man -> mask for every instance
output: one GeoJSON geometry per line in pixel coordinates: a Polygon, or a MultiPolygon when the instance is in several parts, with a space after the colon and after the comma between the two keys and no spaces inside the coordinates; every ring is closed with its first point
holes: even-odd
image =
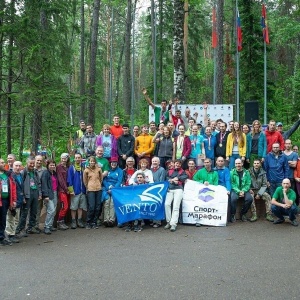
{"type": "Polygon", "coordinates": [[[298,211],[297,207],[295,203],[296,198],[296,194],[290,187],[290,181],[288,178],[284,178],[282,182],[282,186],[277,188],[272,198],[271,204],[272,204],[271,208],[274,215],[278,218],[273,224],[279,224],[284,222],[285,221],[284,217],[285,215],[289,216],[290,222],[291,220],[291,225],[296,226],[298,226],[298,221],[297,223],[296,216],[298,211]]]}
{"type": "Polygon", "coordinates": [[[273,222],[274,220],[271,214],[271,199],[270,195],[266,192],[267,190],[267,179],[266,172],[263,170],[260,159],[254,159],[253,166],[254,167],[250,167],[249,171],[251,179],[251,187],[250,192],[252,195],[254,200],[253,201],[251,205],[251,209],[252,215],[250,221],[253,222],[257,220],[257,216],[256,209],[255,200],[262,200],[265,202],[266,214],[266,220],[273,222]]]}
{"type": "MultiPolygon", "coordinates": [[[[36,169],[40,182],[43,172],[47,169],[42,165],[44,164],[44,160],[43,156],[39,155],[38,154],[35,158],[35,171],[36,169]]],[[[39,229],[41,210],[42,212],[43,206],[43,199],[39,199],[38,202],[37,208],[36,225],[36,230],[38,231],[42,231],[39,229]]]]}
{"type": "Polygon", "coordinates": [[[299,147],[297,145],[293,145],[293,149],[292,150],[298,154],[299,150],[299,147]]]}
{"type": "Polygon", "coordinates": [[[26,167],[21,173],[23,177],[24,187],[24,198],[25,198],[21,212],[20,220],[17,228],[16,233],[18,234],[25,229],[28,212],[29,212],[29,222],[27,227],[26,232],[31,234],[36,233],[41,233],[36,228],[37,224],[36,223],[37,208],[38,202],[42,197],[41,190],[41,183],[37,172],[34,167],[35,167],[35,157],[29,156],[26,161],[26,167]]]}
{"type": "Polygon", "coordinates": [[[228,122],[228,126],[229,125],[227,130],[229,133],[233,131],[234,124],[234,120],[232,120],[228,122]]]}
{"type": "Polygon", "coordinates": [[[216,137],[212,135],[211,130],[211,129],[208,125],[205,129],[205,133],[203,141],[205,152],[205,156],[206,158],[210,158],[212,163],[212,166],[214,166],[215,153],[214,150],[217,143],[217,141],[216,137]]]}
{"type": "Polygon", "coordinates": [[[117,150],[119,157],[119,165],[121,169],[125,169],[126,163],[127,158],[133,156],[134,150],[135,139],[134,138],[130,133],[128,124],[123,124],[123,134],[118,138],[117,143],[117,150]]]}
{"type": "Polygon", "coordinates": [[[172,134],[172,136],[171,134],[172,138],[176,138],[179,134],[180,133],[176,130],[173,122],[169,121],[167,124],[167,127],[171,130],[172,134]]]}
{"type": "Polygon", "coordinates": [[[281,133],[284,140],[288,139],[298,128],[300,125],[300,114],[298,114],[299,118],[292,126],[290,129],[284,132],[283,131],[283,124],[280,122],[277,123],[277,131],[281,133]]]}
{"type": "Polygon", "coordinates": [[[291,186],[291,187],[295,192],[295,184],[294,175],[294,171],[296,167],[298,159],[298,154],[292,150],[292,143],[290,139],[286,139],[285,142],[285,150],[283,151],[283,155],[286,156],[288,163],[288,177],[286,177],[290,180],[291,186]]]}
{"type": "Polygon", "coordinates": [[[169,109],[167,109],[167,102],[166,100],[162,100],[161,103],[161,107],[156,107],[154,103],[151,100],[148,94],[147,95],[147,91],[144,87],[142,90],[142,91],[144,95],[145,99],[152,108],[154,111],[155,119],[155,123],[158,124],[161,122],[162,122],[166,125],[169,120],[169,109]]]}
{"type": "Polygon", "coordinates": [[[154,121],[151,121],[149,124],[149,135],[153,137],[156,135],[157,131],[156,129],[156,125],[154,121]]]}
{"type": "Polygon", "coordinates": [[[122,169],[118,167],[118,158],[116,157],[112,157],[110,163],[110,168],[108,172],[108,174],[103,180],[102,200],[104,201],[104,211],[103,213],[104,217],[104,221],[103,223],[105,227],[113,227],[115,224],[115,216],[114,203],[111,195],[111,191],[113,188],[120,187],[122,183],[123,177],[123,171],[122,169]]]}
{"type": "Polygon", "coordinates": [[[95,155],[96,141],[97,137],[93,131],[93,128],[91,124],[87,124],[85,134],[83,135],[79,144],[81,149],[81,154],[86,156],[87,157],[94,155],[95,155]]]}
{"type": "Polygon", "coordinates": [[[278,143],[279,145],[279,150],[283,150],[284,148],[284,141],[282,135],[281,136],[280,132],[276,131],[276,123],[274,120],[270,120],[268,125],[268,129],[265,131],[267,143],[267,153],[271,152],[272,150],[272,146],[274,143],[278,143]]]}
{"type": "Polygon", "coordinates": [[[104,148],[102,146],[98,146],[96,149],[96,157],[95,155],[96,162],[101,169],[102,170],[102,174],[103,178],[106,176],[107,176],[109,168],[109,163],[107,159],[103,157],[104,152],[104,148]]]}
{"type": "Polygon", "coordinates": [[[4,165],[5,167],[5,163],[3,159],[0,159],[0,244],[1,246],[12,245],[12,242],[10,240],[5,238],[6,219],[7,213],[9,208],[12,209],[16,207],[16,202],[17,198],[16,191],[16,185],[12,177],[9,172],[5,170],[4,165]]]}
{"type": "Polygon", "coordinates": [[[195,123],[195,119],[191,118],[189,118],[188,122],[188,126],[184,128],[188,128],[185,133],[185,135],[190,136],[192,133],[192,128],[194,124],[195,126],[196,121],[195,123]]]}
{"type": "Polygon", "coordinates": [[[169,119],[174,125],[175,130],[178,131],[178,126],[182,124],[184,125],[184,122],[182,118],[181,117],[181,111],[177,109],[175,112],[175,116],[173,115],[171,110],[169,110],[169,119]]]}
{"type": "Polygon", "coordinates": [[[81,139],[84,134],[85,134],[86,130],[86,125],[84,121],[82,120],[80,120],[79,125],[80,128],[75,133],[73,138],[76,143],[77,144],[81,139]]]}
{"type": "Polygon", "coordinates": [[[71,229],[76,229],[78,224],[78,228],[85,228],[82,220],[82,216],[83,210],[87,211],[86,189],[83,183],[83,174],[82,155],[76,152],[74,160],[75,160],[74,165],[70,166],[68,170],[67,182],[69,191],[71,196],[71,206],[70,204],[72,222],[71,220],[71,229]],[[77,213],[77,224],[76,221],[76,211],[77,213]]]}
{"type": "Polygon", "coordinates": [[[215,146],[215,158],[222,156],[225,160],[226,158],[226,148],[227,138],[229,134],[229,132],[225,130],[227,126],[226,123],[222,122],[220,122],[219,127],[220,132],[216,134],[216,140],[217,142],[215,146]]]}
{"type": "Polygon", "coordinates": [[[211,134],[214,136],[216,136],[219,131],[217,129],[217,122],[215,121],[211,121],[210,124],[211,130],[211,134]]]}
{"type": "Polygon", "coordinates": [[[134,148],[135,154],[137,157],[137,165],[138,165],[140,160],[144,158],[148,161],[148,162],[150,166],[150,156],[152,153],[154,149],[154,143],[152,142],[152,138],[149,134],[148,131],[148,127],[145,123],[145,125],[142,125],[142,132],[135,140],[135,146],[134,148]]]}
{"type": "Polygon", "coordinates": [[[9,172],[13,171],[13,165],[16,160],[16,156],[13,154],[8,154],[7,159],[7,164],[5,166],[5,170],[7,171],[11,171],[9,172]]]}
{"type": "Polygon", "coordinates": [[[23,183],[23,179],[21,175],[22,163],[19,161],[15,161],[13,164],[13,170],[11,174],[16,186],[16,200],[15,205],[13,202],[13,206],[10,206],[7,213],[6,221],[6,225],[5,232],[9,240],[13,243],[19,243],[18,235],[17,237],[16,235],[16,231],[20,216],[20,209],[23,203],[24,197],[23,191],[24,187],[23,183]]]}
{"type": "Polygon", "coordinates": [[[184,170],[181,167],[181,161],[176,159],[174,169],[168,170],[166,178],[169,182],[169,190],[168,190],[165,202],[165,210],[167,225],[163,228],[170,229],[171,232],[175,232],[177,226],[179,215],[179,211],[180,205],[182,201],[183,195],[183,185],[185,181],[188,177],[184,170]],[[171,213],[171,207],[173,201],[173,209],[171,213]]]}
{"type": "Polygon", "coordinates": [[[114,124],[110,127],[110,131],[113,136],[117,139],[123,134],[123,131],[122,127],[119,122],[120,122],[120,117],[117,115],[116,114],[113,118],[113,122],[114,124]]]}
{"type": "Polygon", "coordinates": [[[244,222],[248,221],[246,215],[251,205],[253,198],[250,192],[251,182],[251,178],[248,170],[243,168],[243,164],[241,159],[235,159],[235,168],[232,169],[230,173],[231,183],[232,188],[230,198],[231,198],[230,202],[231,206],[231,216],[230,220],[232,223],[236,222],[236,216],[235,218],[237,201],[239,198],[243,199],[243,204],[241,212],[241,220],[244,222]]]}
{"type": "Polygon", "coordinates": [[[270,196],[272,197],[277,187],[281,186],[282,181],[284,178],[288,178],[288,162],[286,156],[283,155],[280,150],[280,146],[279,143],[274,143],[272,146],[272,152],[268,153],[265,158],[264,163],[264,167],[267,175],[269,191],[270,196]]]}
{"type": "Polygon", "coordinates": [[[211,159],[207,158],[205,158],[204,161],[204,168],[201,169],[197,171],[195,175],[193,176],[193,180],[198,182],[202,183],[207,186],[210,185],[218,185],[218,173],[212,169],[212,164],[211,159]]]}

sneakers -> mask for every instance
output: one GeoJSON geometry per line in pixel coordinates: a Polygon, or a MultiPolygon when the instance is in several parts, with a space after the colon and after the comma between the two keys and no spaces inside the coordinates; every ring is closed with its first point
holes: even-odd
{"type": "Polygon", "coordinates": [[[19,243],[20,242],[18,238],[17,237],[13,235],[9,235],[8,240],[9,238],[9,242],[10,241],[13,243],[19,243]]]}
{"type": "Polygon", "coordinates": [[[241,217],[241,221],[246,222],[248,221],[247,217],[244,213],[241,217]]]}
{"type": "Polygon", "coordinates": [[[51,226],[50,231],[53,232],[57,231],[57,229],[53,227],[52,228],[51,226]]]}
{"type": "Polygon", "coordinates": [[[85,228],[87,229],[91,229],[92,228],[90,224],[88,223],[87,223],[85,228]]]}
{"type": "Polygon", "coordinates": [[[26,233],[31,234],[40,234],[40,229],[34,228],[36,227],[30,228],[31,227],[27,228],[26,233]]]}
{"type": "Polygon", "coordinates": [[[271,221],[269,222],[274,222],[274,220],[271,214],[267,214],[266,216],[266,220],[271,221]]]}
{"type": "Polygon", "coordinates": [[[80,228],[84,228],[84,224],[82,220],[83,219],[78,219],[77,222],[78,227],[80,228]]]}
{"type": "Polygon", "coordinates": [[[45,227],[44,232],[46,235],[50,235],[51,233],[51,229],[50,228],[46,228],[45,227]]]}
{"type": "Polygon", "coordinates": [[[278,219],[274,221],[273,224],[276,224],[274,225],[283,223],[286,221],[283,219],[278,219]]]}
{"type": "Polygon", "coordinates": [[[161,225],[162,224],[156,223],[153,225],[153,228],[159,228],[161,225]]]}
{"type": "Polygon", "coordinates": [[[298,226],[298,223],[296,219],[295,218],[292,222],[291,220],[291,225],[294,226],[298,226]]]}
{"type": "Polygon", "coordinates": [[[176,226],[174,225],[172,225],[170,229],[171,232],[175,232],[176,230],[176,226]]]}
{"type": "Polygon", "coordinates": [[[235,223],[236,222],[236,218],[234,214],[232,214],[230,218],[230,221],[231,223],[235,223]]]}
{"type": "Polygon", "coordinates": [[[126,227],[125,232],[130,232],[131,230],[131,226],[129,223],[126,227]]]}
{"type": "Polygon", "coordinates": [[[17,234],[16,235],[17,239],[18,238],[28,237],[28,235],[24,229],[22,230],[17,234]]]}
{"type": "Polygon", "coordinates": [[[134,225],[134,232],[138,232],[141,231],[138,225],[134,225]]]}
{"type": "Polygon", "coordinates": [[[66,230],[70,228],[66,225],[64,221],[57,221],[57,228],[60,230],[66,230]]]}
{"type": "Polygon", "coordinates": [[[115,224],[114,221],[110,220],[108,222],[108,227],[114,227],[115,224]]]}
{"type": "Polygon", "coordinates": [[[72,219],[71,224],[71,229],[76,229],[77,227],[76,219],[72,219]]]}
{"type": "Polygon", "coordinates": [[[256,213],[253,213],[251,218],[250,221],[250,222],[254,222],[258,220],[257,215],[256,213]]]}
{"type": "Polygon", "coordinates": [[[12,244],[12,242],[8,239],[4,239],[0,241],[0,246],[11,246],[12,244]]]}
{"type": "Polygon", "coordinates": [[[170,229],[171,227],[171,226],[168,222],[164,227],[164,229],[170,229]]]}
{"type": "Polygon", "coordinates": [[[91,225],[91,229],[98,229],[99,228],[97,224],[95,224],[95,223],[91,225]]]}

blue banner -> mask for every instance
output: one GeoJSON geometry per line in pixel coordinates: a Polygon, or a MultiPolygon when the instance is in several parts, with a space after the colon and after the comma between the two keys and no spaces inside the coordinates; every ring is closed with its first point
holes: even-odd
{"type": "Polygon", "coordinates": [[[112,196],[114,203],[115,210],[118,221],[118,223],[124,223],[135,220],[140,219],[148,219],[161,220],[165,218],[165,214],[164,205],[169,183],[167,182],[158,182],[160,183],[127,186],[126,187],[112,188],[112,196]]]}

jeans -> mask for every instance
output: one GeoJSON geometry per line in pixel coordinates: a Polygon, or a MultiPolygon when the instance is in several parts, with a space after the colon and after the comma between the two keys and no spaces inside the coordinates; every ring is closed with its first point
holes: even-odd
{"type": "Polygon", "coordinates": [[[269,190],[269,194],[271,197],[272,198],[274,193],[277,188],[277,187],[281,187],[282,183],[280,182],[270,182],[269,190]]]}
{"type": "Polygon", "coordinates": [[[30,214],[29,219],[28,228],[31,228],[36,227],[36,217],[37,213],[38,197],[38,190],[35,190],[31,189],[30,192],[30,198],[25,198],[26,203],[23,203],[23,206],[21,210],[21,214],[19,223],[17,229],[17,231],[21,231],[25,228],[28,212],[30,209],[30,214]]]}
{"type": "MultiPolygon", "coordinates": [[[[244,197],[243,196],[244,201],[241,212],[241,216],[242,215],[246,214],[250,207],[252,203],[253,199],[252,194],[251,196],[250,192],[245,192],[244,197]]],[[[239,196],[236,192],[232,191],[231,192],[230,199],[231,197],[230,206],[231,207],[230,209],[231,215],[235,215],[236,213],[236,208],[237,200],[242,197],[239,197],[239,196]]]]}
{"type": "Polygon", "coordinates": [[[183,190],[181,189],[168,190],[165,202],[165,208],[166,220],[168,224],[169,222],[171,226],[174,225],[176,226],[178,222],[179,214],[179,210],[180,206],[183,196],[183,190]],[[171,207],[173,201],[173,210],[171,213],[171,207]]]}
{"type": "Polygon", "coordinates": [[[6,217],[10,202],[10,201],[7,197],[6,199],[2,198],[2,206],[0,208],[0,241],[4,239],[5,237],[6,217]]]}
{"type": "Polygon", "coordinates": [[[96,224],[98,218],[100,214],[101,205],[102,191],[102,190],[98,191],[91,191],[87,193],[88,204],[87,219],[87,223],[90,224],[96,224]]]}
{"type": "Polygon", "coordinates": [[[44,228],[48,228],[49,229],[52,227],[54,219],[56,213],[57,201],[57,192],[55,191],[53,191],[54,195],[53,199],[49,199],[48,201],[45,201],[46,211],[46,216],[45,221],[44,228]]]}
{"type": "Polygon", "coordinates": [[[232,170],[235,166],[235,160],[239,158],[241,158],[239,154],[232,154],[229,158],[229,170],[232,170]]]}
{"type": "Polygon", "coordinates": [[[272,211],[275,216],[280,219],[283,220],[285,215],[289,216],[290,221],[292,221],[296,219],[296,217],[298,210],[296,205],[292,205],[290,208],[286,209],[285,208],[274,205],[272,205],[271,208],[272,211]]]}

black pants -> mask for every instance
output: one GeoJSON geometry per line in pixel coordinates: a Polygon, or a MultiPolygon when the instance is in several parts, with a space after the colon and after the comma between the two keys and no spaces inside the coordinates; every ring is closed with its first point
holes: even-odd
{"type": "MultiPolygon", "coordinates": [[[[251,196],[250,192],[246,192],[242,198],[244,201],[241,212],[241,216],[242,215],[246,214],[250,207],[252,203],[253,199],[252,194],[251,196]]],[[[232,215],[235,214],[236,214],[236,210],[237,200],[242,197],[239,197],[239,196],[236,192],[232,191],[231,192],[230,199],[231,197],[230,204],[230,211],[232,215]]]]}

